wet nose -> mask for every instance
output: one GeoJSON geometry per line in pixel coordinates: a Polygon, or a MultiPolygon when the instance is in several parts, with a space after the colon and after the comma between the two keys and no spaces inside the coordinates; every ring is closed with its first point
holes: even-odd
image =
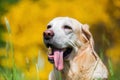
{"type": "Polygon", "coordinates": [[[47,30],[43,33],[44,39],[48,40],[52,38],[54,36],[54,32],[51,30],[47,30]]]}

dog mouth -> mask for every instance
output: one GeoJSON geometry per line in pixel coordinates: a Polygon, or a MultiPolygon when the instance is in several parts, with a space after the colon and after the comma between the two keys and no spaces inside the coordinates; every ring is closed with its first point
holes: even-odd
{"type": "Polygon", "coordinates": [[[68,58],[72,51],[73,50],[72,47],[61,48],[57,48],[54,46],[50,44],[47,44],[48,50],[48,60],[53,64],[54,64],[56,69],[60,71],[61,70],[63,70],[64,66],[64,60],[68,58]]]}

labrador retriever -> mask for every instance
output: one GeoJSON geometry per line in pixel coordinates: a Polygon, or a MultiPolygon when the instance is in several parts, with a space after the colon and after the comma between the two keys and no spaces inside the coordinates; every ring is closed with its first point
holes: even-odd
{"type": "Polygon", "coordinates": [[[48,54],[48,60],[53,64],[54,68],[50,73],[49,78],[49,80],[58,80],[60,79],[65,80],[99,80],[107,80],[108,76],[108,72],[107,69],[99,57],[94,50],[94,43],[92,35],[89,30],[89,26],[86,24],[82,24],[75,19],[67,17],[56,17],[58,18],[54,18],[53,20],[49,22],[47,26],[47,30],[43,32],[44,42],[49,51],[48,54]]]}

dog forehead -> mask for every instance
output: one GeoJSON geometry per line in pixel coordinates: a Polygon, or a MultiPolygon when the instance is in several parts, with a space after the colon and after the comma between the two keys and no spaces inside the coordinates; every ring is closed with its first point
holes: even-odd
{"type": "Polygon", "coordinates": [[[68,25],[72,25],[71,20],[69,18],[65,17],[59,17],[55,18],[48,23],[50,25],[54,25],[52,26],[57,25],[61,25],[59,26],[68,25]]]}
{"type": "Polygon", "coordinates": [[[58,25],[63,26],[64,25],[68,25],[72,27],[72,25],[75,29],[75,27],[80,28],[81,28],[82,24],[80,22],[73,18],[67,17],[59,17],[55,18],[48,23],[50,25],[58,25]]]}

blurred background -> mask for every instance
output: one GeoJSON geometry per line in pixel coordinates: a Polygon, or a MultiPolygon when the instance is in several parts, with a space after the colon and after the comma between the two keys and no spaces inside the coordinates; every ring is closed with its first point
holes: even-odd
{"type": "Polygon", "coordinates": [[[0,80],[48,80],[48,75],[51,70],[52,70],[52,66],[47,60],[47,54],[46,56],[47,50],[43,43],[42,34],[43,32],[46,28],[47,23],[52,19],[59,16],[65,16],[72,17],[80,21],[81,23],[90,25],[90,31],[92,32],[95,42],[95,49],[109,69],[110,75],[114,77],[114,79],[112,78],[114,80],[120,80],[120,75],[119,77],[120,71],[120,0],[0,0],[0,80]],[[7,18],[10,24],[11,28],[11,33],[8,33],[5,23],[5,17],[7,18]],[[14,49],[13,52],[11,52],[11,49],[14,49]]]}

